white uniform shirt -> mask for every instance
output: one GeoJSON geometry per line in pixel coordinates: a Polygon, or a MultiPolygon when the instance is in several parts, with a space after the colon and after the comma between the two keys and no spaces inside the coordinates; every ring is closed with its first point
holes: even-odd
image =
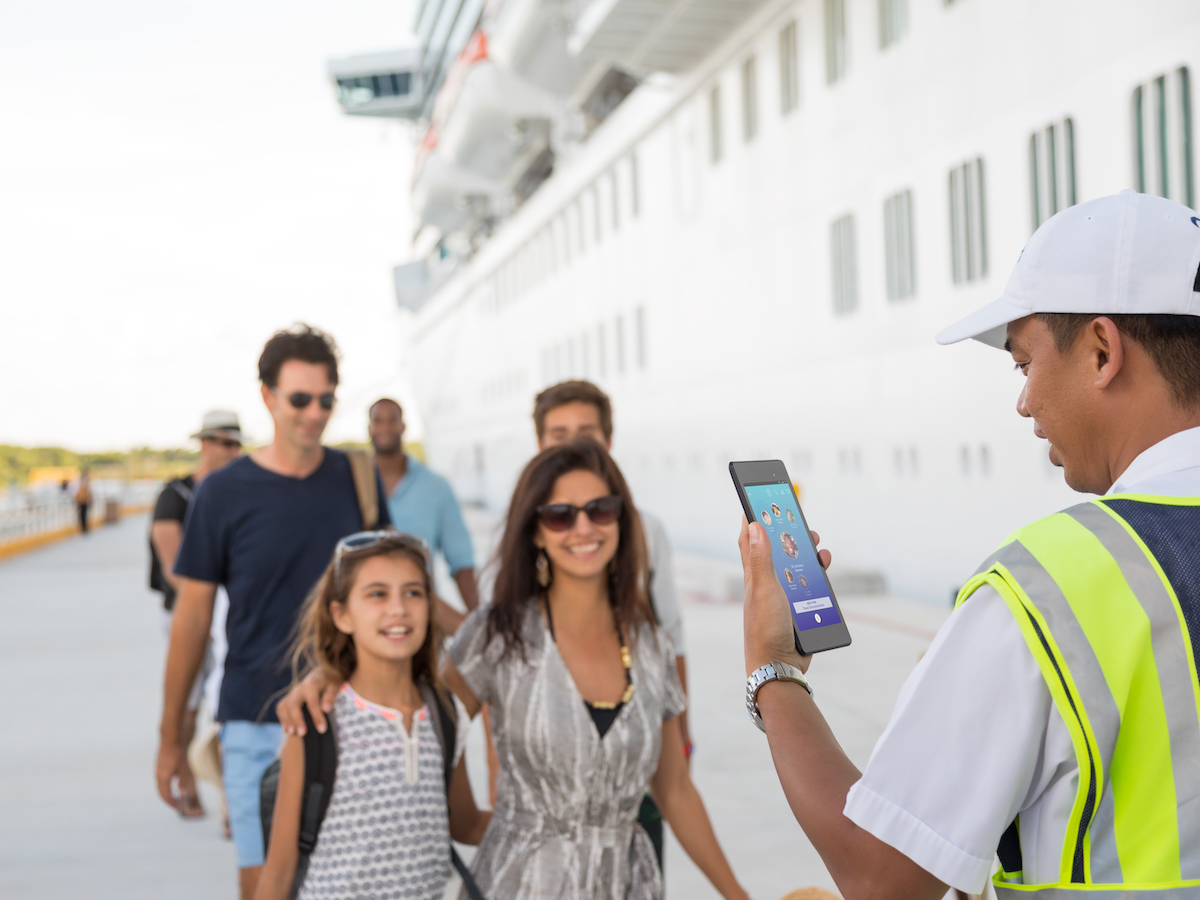
{"type": "MultiPolygon", "coordinates": [[[[945,883],[969,893],[981,893],[992,868],[1000,837],[1019,812],[1024,881],[1033,884],[1058,882],[1064,830],[1078,789],[1078,769],[1072,741],[1022,633],[1001,596],[986,584],[949,618],[902,688],[891,721],[874,750],[863,776],[851,789],[843,812],[857,825],[898,850],[945,883]]],[[[1108,492],[1200,497],[1200,427],[1167,437],[1138,456],[1108,492]]]]}
{"type": "Polygon", "coordinates": [[[685,649],[682,613],[675,584],[671,548],[662,522],[655,516],[639,508],[639,514],[644,529],[651,573],[650,590],[656,615],[661,629],[671,638],[676,656],[685,656],[685,649]]]}

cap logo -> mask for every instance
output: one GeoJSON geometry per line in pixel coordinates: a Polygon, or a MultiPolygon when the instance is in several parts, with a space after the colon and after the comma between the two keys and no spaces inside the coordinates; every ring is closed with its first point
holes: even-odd
{"type": "Polygon", "coordinates": [[[1200,218],[1193,216],[1190,220],[1196,227],[1200,228],[1200,218]]]}

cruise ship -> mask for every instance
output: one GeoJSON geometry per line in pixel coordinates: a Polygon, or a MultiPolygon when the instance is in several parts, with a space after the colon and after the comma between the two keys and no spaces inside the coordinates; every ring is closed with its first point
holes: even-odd
{"type": "Polygon", "coordinates": [[[1014,404],[1022,384],[1007,355],[975,342],[939,348],[932,337],[942,327],[1000,294],[1021,249],[1039,223],[1071,204],[1131,187],[1195,205],[1192,78],[1200,62],[1200,3],[1192,0],[420,0],[411,45],[328,64],[339,100],[348,114],[393,117],[413,123],[418,141],[411,199],[420,227],[395,272],[398,303],[413,310],[404,360],[420,399],[428,459],[451,479],[461,498],[503,511],[516,476],[535,448],[530,415],[537,390],[568,377],[593,379],[612,395],[615,411],[614,450],[640,505],[664,519],[677,550],[733,559],[740,512],[726,467],[731,459],[782,458],[800,489],[802,506],[841,567],[894,594],[943,604],[1008,531],[1076,500],[1014,404]]]}

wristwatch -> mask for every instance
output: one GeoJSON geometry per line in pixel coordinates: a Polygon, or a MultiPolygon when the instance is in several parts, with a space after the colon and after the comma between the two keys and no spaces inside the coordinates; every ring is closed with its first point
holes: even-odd
{"type": "Polygon", "coordinates": [[[758,668],[748,678],[746,688],[746,707],[751,720],[760,731],[765,731],[756,700],[757,694],[761,687],[770,681],[779,680],[792,681],[800,685],[812,696],[813,691],[802,672],[798,668],[786,663],[775,661],[758,668]]]}

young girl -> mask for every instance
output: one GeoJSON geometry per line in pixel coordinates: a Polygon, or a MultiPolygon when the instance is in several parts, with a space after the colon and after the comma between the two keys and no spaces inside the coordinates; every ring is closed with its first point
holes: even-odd
{"type": "MultiPolygon", "coordinates": [[[[332,796],[298,896],[304,900],[373,896],[426,900],[443,897],[450,866],[450,839],[476,845],[491,814],[477,810],[460,753],[468,724],[462,707],[437,683],[439,633],[431,614],[434,598],[429,553],[420,539],[391,530],[363,533],[344,539],[302,611],[294,663],[297,676],[318,667],[342,685],[332,715],[338,748],[338,763],[332,796]],[[419,683],[430,683],[447,704],[453,703],[460,723],[448,804],[444,781],[443,758],[432,719],[439,713],[425,705],[419,683]]],[[[305,762],[303,738],[290,735],[284,745],[268,854],[256,894],[257,900],[284,900],[291,896],[297,864],[305,762]]]]}

